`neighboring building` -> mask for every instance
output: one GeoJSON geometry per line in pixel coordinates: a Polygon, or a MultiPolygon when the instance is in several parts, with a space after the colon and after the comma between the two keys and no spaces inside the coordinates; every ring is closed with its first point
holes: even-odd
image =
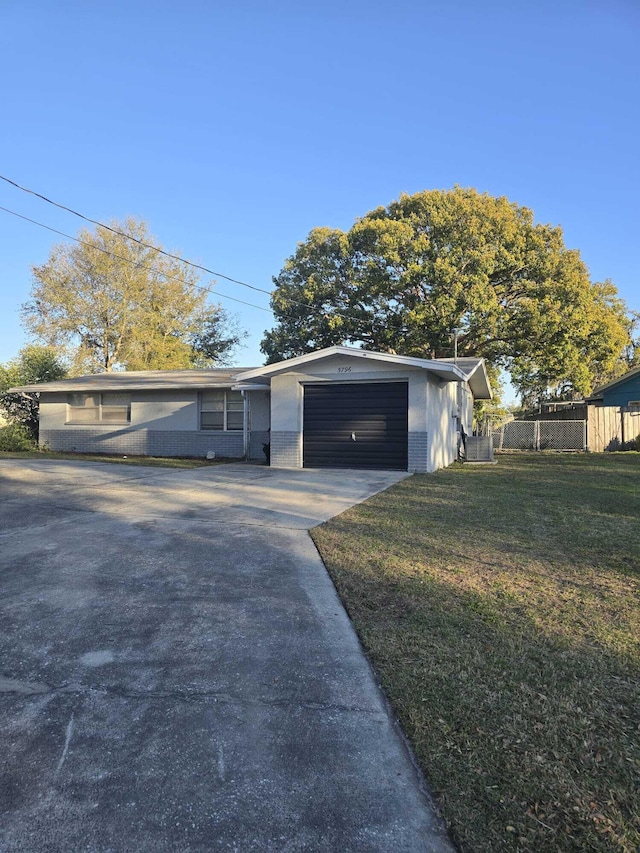
{"type": "Polygon", "coordinates": [[[471,433],[473,400],[492,397],[483,359],[470,358],[426,360],[337,346],[259,368],[104,373],[13,389],[40,393],[40,442],[53,450],[165,456],[204,456],[209,450],[222,457],[264,458],[263,445],[270,444],[271,465],[291,468],[310,467],[387,468],[427,473],[449,464],[456,459],[460,427],[471,433]]]}
{"type": "Polygon", "coordinates": [[[607,407],[617,407],[629,410],[637,410],[640,414],[640,367],[636,367],[614,380],[598,388],[587,398],[587,402],[607,407]]]}
{"type": "Polygon", "coordinates": [[[588,445],[590,450],[615,450],[635,448],[640,435],[640,367],[636,367],[616,379],[597,388],[586,400],[588,407],[588,419],[587,430],[589,438],[588,445]]]}
{"type": "MultiPolygon", "coordinates": [[[[561,421],[587,424],[583,445],[586,449],[593,452],[613,451],[636,448],[640,434],[640,366],[596,389],[586,400],[542,403],[542,411],[523,417],[523,420],[551,423],[561,421]]],[[[554,429],[557,449],[568,449],[567,445],[562,445],[562,430],[554,429]]],[[[519,435],[516,427],[511,427],[513,443],[518,444],[519,435]]],[[[569,430],[566,434],[575,442],[577,432],[569,430]]],[[[506,436],[504,427],[501,434],[501,441],[506,436]]],[[[570,443],[571,449],[578,449],[575,443],[570,443]]]]}

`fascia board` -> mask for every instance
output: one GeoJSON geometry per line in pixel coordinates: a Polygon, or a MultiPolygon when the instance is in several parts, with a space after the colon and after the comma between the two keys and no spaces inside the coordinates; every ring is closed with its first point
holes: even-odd
{"type": "Polygon", "coordinates": [[[236,378],[237,382],[242,382],[260,377],[268,377],[314,361],[319,361],[337,355],[380,361],[434,371],[443,377],[449,377],[450,381],[457,379],[465,380],[463,372],[454,365],[440,363],[436,360],[429,360],[376,352],[348,347],[335,346],[279,362],[239,374],[236,378]]]}

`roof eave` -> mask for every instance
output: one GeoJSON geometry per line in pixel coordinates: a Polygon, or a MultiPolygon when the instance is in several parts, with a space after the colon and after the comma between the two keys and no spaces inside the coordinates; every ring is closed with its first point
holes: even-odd
{"type": "Polygon", "coordinates": [[[617,386],[640,374],[640,365],[631,369],[624,374],[611,381],[596,388],[591,394],[589,399],[602,399],[605,392],[611,390],[617,386]]]}
{"type": "Polygon", "coordinates": [[[468,383],[476,399],[492,399],[493,394],[486,371],[484,359],[479,359],[476,365],[469,371],[465,372],[453,362],[415,358],[387,353],[381,353],[349,347],[333,346],[322,350],[274,363],[239,374],[236,378],[237,383],[244,383],[262,379],[268,379],[277,374],[314,361],[320,361],[336,355],[343,355],[366,359],[389,362],[404,366],[427,370],[435,374],[444,381],[464,381],[468,383]]]}

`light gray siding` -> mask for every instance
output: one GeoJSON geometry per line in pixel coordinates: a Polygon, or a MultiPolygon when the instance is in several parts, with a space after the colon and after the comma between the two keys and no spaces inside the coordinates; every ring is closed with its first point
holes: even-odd
{"type": "MultiPolygon", "coordinates": [[[[198,429],[198,395],[196,391],[132,391],[131,396],[131,423],[122,426],[122,430],[135,430],[143,428],[158,430],[177,431],[194,431],[198,429]]],[[[42,394],[40,402],[40,429],[46,431],[61,430],[80,431],[88,429],[87,425],[79,424],[67,424],[67,395],[63,393],[42,394]]],[[[107,431],[111,431],[112,427],[106,427],[107,431]]]]}
{"type": "Polygon", "coordinates": [[[250,431],[263,432],[269,431],[270,426],[270,394],[268,390],[262,391],[252,391],[246,391],[249,401],[250,423],[250,431]]]}
{"type": "Polygon", "coordinates": [[[131,423],[124,425],[94,424],[67,424],[67,395],[63,393],[42,394],[40,405],[40,444],[54,450],[74,452],[166,456],[205,456],[208,451],[214,451],[217,456],[240,458],[244,455],[243,431],[199,431],[198,391],[194,390],[176,391],[138,391],[131,391],[131,423]]]}

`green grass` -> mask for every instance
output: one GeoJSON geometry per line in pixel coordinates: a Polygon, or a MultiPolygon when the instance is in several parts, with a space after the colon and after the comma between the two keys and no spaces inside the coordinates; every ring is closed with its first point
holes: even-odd
{"type": "Polygon", "coordinates": [[[65,460],[113,463],[153,467],[172,468],[197,468],[236,460],[217,458],[213,461],[200,458],[183,458],[118,455],[71,453],[33,450],[10,452],[0,451],[0,459],[14,459],[65,460]]]}
{"type": "Polygon", "coordinates": [[[634,851],[640,849],[640,461],[637,454],[550,455],[500,455],[497,467],[455,466],[432,475],[412,477],[312,531],[315,541],[412,745],[456,841],[462,851],[634,851]]]}

